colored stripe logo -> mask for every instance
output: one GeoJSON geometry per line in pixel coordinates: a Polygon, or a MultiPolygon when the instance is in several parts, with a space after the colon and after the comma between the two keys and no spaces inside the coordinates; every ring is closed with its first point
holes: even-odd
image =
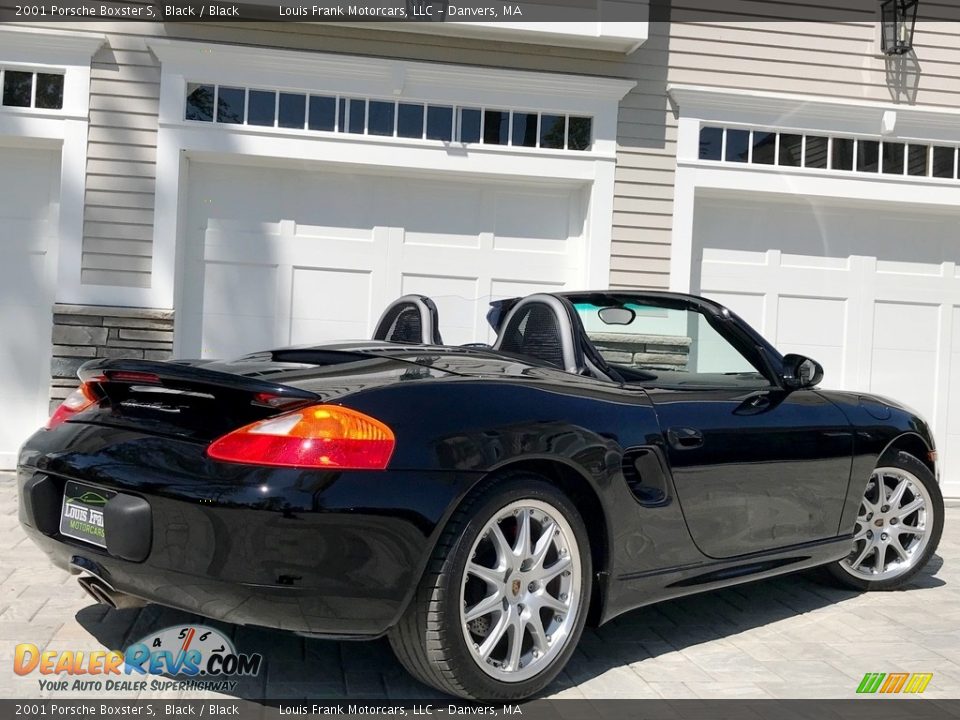
{"type": "Polygon", "coordinates": [[[899,673],[866,673],[860,683],[856,691],[859,694],[895,694],[899,693],[912,694],[918,694],[923,693],[933,677],[933,673],[899,673]]]}

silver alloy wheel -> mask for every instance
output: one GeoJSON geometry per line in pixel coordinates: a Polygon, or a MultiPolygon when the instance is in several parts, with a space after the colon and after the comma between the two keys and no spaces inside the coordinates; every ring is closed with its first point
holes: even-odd
{"type": "Polygon", "coordinates": [[[533,677],[550,666],[568,643],[579,612],[582,573],[578,543],[572,528],[558,509],[545,502],[531,499],[513,502],[501,509],[486,524],[472,547],[461,583],[460,618],[463,634],[474,661],[487,675],[504,682],[520,682],[533,677]]]}
{"type": "Polygon", "coordinates": [[[928,543],[932,524],[928,514],[933,512],[931,498],[923,483],[912,473],[897,467],[884,467],[875,469],[867,485],[858,514],[854,550],[839,565],[855,577],[871,581],[885,581],[905,573],[916,565],[928,543]]]}

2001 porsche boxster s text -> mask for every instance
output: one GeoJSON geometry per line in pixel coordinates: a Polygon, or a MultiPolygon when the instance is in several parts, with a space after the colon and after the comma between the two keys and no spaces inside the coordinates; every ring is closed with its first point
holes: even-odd
{"type": "Polygon", "coordinates": [[[271,350],[228,361],[93,360],[80,368],[81,385],[22,449],[19,460],[20,522],[56,564],[74,570],[94,598],[117,607],[151,601],[239,624],[258,624],[311,635],[358,638],[386,635],[408,671],[440,690],[470,698],[520,699],[541,691],[566,664],[584,627],[654,601],[821,565],[839,582],[863,590],[900,587],[928,561],[937,545],[944,523],[934,444],[926,422],[895,402],[863,394],[818,390],[823,370],[810,358],[781,354],[732,312],[704,298],[669,293],[600,291],[533,295],[494,303],[488,317],[497,333],[495,345],[443,346],[432,300],[408,295],[386,310],[372,341],[271,350]]]}

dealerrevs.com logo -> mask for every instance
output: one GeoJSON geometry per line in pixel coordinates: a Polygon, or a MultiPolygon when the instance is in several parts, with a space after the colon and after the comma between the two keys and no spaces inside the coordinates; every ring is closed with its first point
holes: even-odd
{"type": "Polygon", "coordinates": [[[895,694],[899,693],[912,694],[919,694],[924,692],[933,677],[933,673],[912,673],[898,672],[896,673],[866,673],[860,683],[856,691],[859,694],[895,694]]]}
{"type": "Polygon", "coordinates": [[[237,677],[254,676],[260,672],[263,659],[259,653],[238,653],[230,639],[214,628],[198,625],[168,627],[147,635],[127,647],[125,651],[78,651],[40,650],[35,644],[23,643],[15,647],[14,672],[22,676],[37,672],[44,677],[39,680],[41,690],[58,691],[101,691],[188,690],[231,691],[237,686],[237,677]],[[49,677],[67,675],[67,679],[49,677]],[[146,676],[167,676],[147,679],[146,676]]]}

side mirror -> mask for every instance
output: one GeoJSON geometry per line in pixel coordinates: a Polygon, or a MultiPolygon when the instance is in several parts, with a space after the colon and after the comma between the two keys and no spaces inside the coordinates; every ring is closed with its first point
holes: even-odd
{"type": "Polygon", "coordinates": [[[821,382],[824,372],[822,366],[814,360],[798,354],[788,354],[783,359],[783,380],[785,388],[793,390],[813,387],[821,382]]]}

